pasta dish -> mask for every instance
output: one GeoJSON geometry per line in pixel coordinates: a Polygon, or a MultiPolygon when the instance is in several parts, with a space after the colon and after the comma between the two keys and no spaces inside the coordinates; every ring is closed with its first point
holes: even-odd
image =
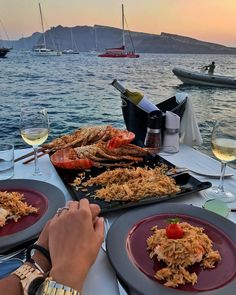
{"type": "Polygon", "coordinates": [[[156,226],[152,228],[153,233],[147,240],[147,250],[151,259],[155,259],[164,262],[166,266],[156,272],[154,276],[158,280],[164,281],[165,286],[174,288],[187,283],[191,283],[193,285],[197,283],[197,275],[195,272],[191,273],[188,269],[189,266],[199,263],[205,269],[209,269],[214,268],[217,262],[221,260],[221,255],[217,250],[213,250],[212,242],[204,232],[204,229],[200,227],[195,227],[186,222],[182,222],[178,224],[183,230],[183,234],[182,238],[173,239],[167,238],[166,229],[158,229],[156,226]]]}
{"type": "Polygon", "coordinates": [[[0,191],[0,227],[2,227],[6,224],[7,220],[13,219],[16,222],[23,216],[38,212],[38,209],[32,206],[27,204],[24,200],[24,195],[18,192],[17,192],[0,191]]]}
{"type": "Polygon", "coordinates": [[[94,185],[99,185],[102,187],[96,190],[95,197],[109,202],[114,200],[125,201],[137,201],[144,198],[149,197],[156,196],[171,195],[180,192],[180,187],[176,183],[174,179],[170,177],[165,174],[167,169],[165,164],[152,169],[148,167],[143,167],[117,168],[113,170],[109,170],[102,173],[96,177],[91,177],[88,181],[83,182],[84,175],[80,174],[74,181],[72,185],[73,185],[79,189],[84,190],[86,187],[94,185]]]}

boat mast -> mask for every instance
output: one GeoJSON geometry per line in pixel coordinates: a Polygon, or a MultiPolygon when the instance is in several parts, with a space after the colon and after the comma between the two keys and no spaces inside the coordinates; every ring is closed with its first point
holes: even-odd
{"type": "Polygon", "coordinates": [[[122,31],[123,29],[122,36],[122,45],[125,49],[125,38],[124,23],[124,6],[122,3],[122,31]]]}
{"type": "Polygon", "coordinates": [[[70,28],[71,40],[71,50],[74,50],[74,42],[73,35],[72,28],[70,28]]]}
{"type": "Polygon", "coordinates": [[[97,38],[96,25],[94,25],[94,30],[95,44],[95,51],[98,52],[98,47],[97,38]]]}
{"type": "Polygon", "coordinates": [[[44,44],[45,49],[46,47],[46,41],[44,27],[43,19],[42,15],[41,4],[39,3],[40,16],[42,29],[44,44]]]}

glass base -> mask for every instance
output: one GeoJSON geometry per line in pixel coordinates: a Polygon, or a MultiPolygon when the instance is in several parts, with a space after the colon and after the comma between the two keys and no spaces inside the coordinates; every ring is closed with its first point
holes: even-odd
{"type": "Polygon", "coordinates": [[[170,156],[179,152],[179,148],[176,146],[163,146],[159,152],[158,153],[159,156],[170,156]]]}
{"type": "Polygon", "coordinates": [[[51,173],[44,171],[45,172],[40,171],[40,173],[33,173],[30,178],[35,180],[39,180],[44,181],[48,180],[52,175],[51,173]]]}
{"type": "Polygon", "coordinates": [[[224,217],[227,217],[230,211],[230,210],[228,206],[225,202],[222,201],[217,199],[212,199],[214,200],[207,200],[203,206],[204,209],[211,211],[224,217]]]}
{"type": "Polygon", "coordinates": [[[236,200],[236,192],[234,195],[232,192],[228,191],[223,191],[219,189],[219,187],[214,186],[210,188],[203,192],[203,195],[206,200],[210,200],[215,199],[228,203],[233,202],[236,200]]]}
{"type": "Polygon", "coordinates": [[[39,174],[35,174],[33,170],[25,172],[23,174],[19,176],[17,174],[16,178],[26,179],[30,179],[44,181],[48,180],[52,175],[51,171],[49,171],[45,169],[40,169],[40,173],[39,174]]]}

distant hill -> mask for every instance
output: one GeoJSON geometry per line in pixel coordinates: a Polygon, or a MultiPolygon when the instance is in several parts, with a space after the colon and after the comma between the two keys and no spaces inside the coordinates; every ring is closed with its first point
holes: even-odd
{"type": "MultiPolygon", "coordinates": [[[[170,53],[193,54],[236,54],[236,48],[208,42],[206,42],[191,38],[167,33],[161,33],[161,35],[138,32],[126,32],[126,37],[125,35],[127,50],[132,50],[132,43],[129,34],[131,34],[133,43],[137,52],[144,53],[170,53]]],[[[58,49],[62,50],[71,48],[71,31],[74,40],[81,52],[87,52],[95,49],[95,39],[97,39],[97,48],[99,52],[103,52],[105,48],[121,46],[122,40],[122,33],[121,29],[106,26],[96,25],[94,27],[88,26],[77,26],[72,28],[60,26],[53,27],[45,33],[47,45],[50,48],[58,49]]],[[[37,32],[28,37],[13,41],[5,41],[3,45],[12,47],[15,49],[22,49],[31,50],[34,45],[42,43],[42,34],[37,32]]]]}

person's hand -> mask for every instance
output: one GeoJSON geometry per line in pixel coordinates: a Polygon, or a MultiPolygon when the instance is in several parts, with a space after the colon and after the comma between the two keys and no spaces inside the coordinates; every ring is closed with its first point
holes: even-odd
{"type": "MultiPolygon", "coordinates": [[[[32,258],[44,271],[46,273],[50,271],[51,267],[51,265],[47,258],[40,252],[37,250],[36,250],[33,255],[32,258]]],[[[44,248],[49,251],[49,236],[48,238],[49,233],[48,232],[49,228],[50,220],[49,220],[40,234],[40,235],[36,243],[44,248]]],[[[90,204],[89,206],[92,214],[92,218],[94,223],[95,223],[97,219],[100,212],[100,208],[98,205],[94,204],[90,204]]],[[[70,201],[66,204],[69,205],[71,201],[70,201]]]]}
{"type": "Polygon", "coordinates": [[[89,204],[89,207],[91,211],[93,223],[95,223],[99,217],[97,216],[99,215],[101,211],[100,207],[96,204],[89,204]]]}
{"type": "Polygon", "coordinates": [[[52,263],[52,268],[49,275],[57,282],[71,287],[79,291],[81,291],[84,281],[89,270],[96,258],[102,243],[104,234],[104,229],[103,218],[98,217],[100,210],[97,205],[89,205],[88,199],[83,199],[79,202],[69,202],[68,204],[69,210],[64,209],[60,214],[55,216],[51,221],[49,227],[49,247],[52,263]]]}

